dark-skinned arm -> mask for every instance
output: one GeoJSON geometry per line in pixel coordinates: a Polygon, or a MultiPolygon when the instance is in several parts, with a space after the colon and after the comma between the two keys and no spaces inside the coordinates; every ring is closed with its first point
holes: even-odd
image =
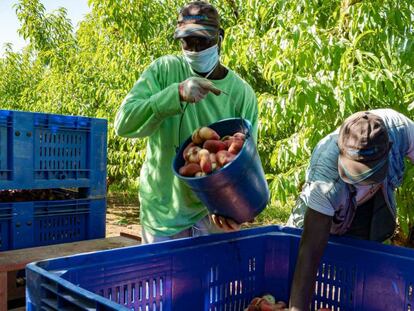
{"type": "Polygon", "coordinates": [[[300,243],[298,257],[295,269],[291,291],[290,302],[290,311],[308,311],[309,307],[314,291],[314,287],[316,279],[316,275],[318,267],[329,237],[332,220],[332,217],[318,212],[308,207],[304,219],[303,231],[300,243]]]}

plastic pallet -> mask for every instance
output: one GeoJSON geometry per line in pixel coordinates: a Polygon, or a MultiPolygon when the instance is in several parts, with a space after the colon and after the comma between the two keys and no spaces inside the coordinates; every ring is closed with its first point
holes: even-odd
{"type": "MultiPolygon", "coordinates": [[[[271,226],[227,234],[221,234],[118,249],[55,259],[29,264],[26,269],[27,281],[27,310],[100,310],[169,311],[204,310],[208,311],[229,310],[244,310],[253,297],[267,293],[273,294],[277,300],[288,301],[301,234],[300,230],[271,226]]],[[[413,304],[414,260],[414,250],[345,238],[331,237],[319,269],[312,309],[327,307],[337,311],[348,311],[411,310],[413,304]]]]}
{"type": "Polygon", "coordinates": [[[55,244],[105,237],[105,223],[106,203],[106,199],[80,199],[78,200],[50,201],[22,202],[10,203],[0,203],[0,251],[55,244]]]}
{"type": "Polygon", "coordinates": [[[107,120],[82,117],[4,110],[0,110],[0,190],[15,189],[79,188],[89,188],[89,195],[96,198],[105,196],[106,190],[107,120]]]}

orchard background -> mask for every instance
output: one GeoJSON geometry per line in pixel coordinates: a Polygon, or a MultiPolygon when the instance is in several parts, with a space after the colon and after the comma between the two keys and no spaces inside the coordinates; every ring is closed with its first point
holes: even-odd
{"type": "MultiPolygon", "coordinates": [[[[212,2],[220,11],[225,32],[221,59],[224,64],[241,75],[255,90],[259,101],[260,117],[258,147],[271,191],[271,202],[258,219],[258,224],[285,222],[300,190],[312,150],[320,139],[340,125],[345,117],[356,111],[373,108],[391,107],[414,119],[414,3],[410,0],[225,0],[212,2]]],[[[5,54],[0,60],[0,108],[107,118],[109,122],[108,145],[108,172],[111,194],[125,196],[127,200],[137,202],[138,175],[145,156],[145,139],[134,140],[115,137],[113,126],[114,117],[121,102],[145,68],[155,59],[163,55],[181,53],[179,44],[172,39],[179,7],[187,1],[179,0],[88,0],[91,11],[75,30],[64,8],[47,15],[40,0],[20,0],[16,6],[16,13],[21,25],[19,32],[30,43],[20,52],[14,52],[11,45],[5,47],[5,54]]],[[[414,166],[408,164],[403,187],[398,191],[399,222],[402,235],[406,238],[414,221],[414,166]]]]}

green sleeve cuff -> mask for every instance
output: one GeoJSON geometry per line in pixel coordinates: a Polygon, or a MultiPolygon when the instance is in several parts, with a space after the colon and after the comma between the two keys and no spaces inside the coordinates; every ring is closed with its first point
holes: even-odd
{"type": "Polygon", "coordinates": [[[169,86],[163,90],[152,96],[150,100],[153,111],[155,116],[160,119],[175,115],[184,112],[180,101],[178,89],[178,83],[174,83],[169,86]]]}

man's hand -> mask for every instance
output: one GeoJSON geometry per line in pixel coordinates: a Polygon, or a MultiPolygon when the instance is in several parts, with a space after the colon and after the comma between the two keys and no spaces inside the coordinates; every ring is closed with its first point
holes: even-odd
{"type": "Polygon", "coordinates": [[[309,310],[309,306],[313,295],[317,272],[325,247],[328,242],[332,221],[332,217],[325,215],[310,208],[307,208],[304,221],[304,226],[299,248],[298,256],[291,288],[290,305],[290,311],[302,311],[309,310]]]}
{"type": "Polygon", "coordinates": [[[228,218],[214,214],[210,216],[212,220],[215,225],[226,232],[229,232],[236,231],[240,230],[240,224],[236,223],[233,219],[229,218],[228,218]]]}
{"type": "Polygon", "coordinates": [[[179,84],[179,92],[180,100],[186,102],[195,103],[200,101],[210,92],[216,95],[220,95],[221,91],[215,87],[211,81],[207,79],[203,78],[195,77],[190,77],[184,81],[179,84]]]}

